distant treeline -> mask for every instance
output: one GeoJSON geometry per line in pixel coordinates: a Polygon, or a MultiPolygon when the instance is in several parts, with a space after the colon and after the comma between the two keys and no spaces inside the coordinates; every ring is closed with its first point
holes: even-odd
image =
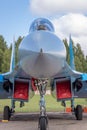
{"type": "MultiPolygon", "coordinates": [[[[75,46],[74,41],[72,41],[73,45],[74,54],[75,66],[76,70],[82,72],[87,72],[87,56],[84,55],[84,53],[81,48],[80,44],[78,42],[75,46]]],[[[66,47],[67,52],[67,56],[66,59],[69,65],[70,61],[69,48],[68,44],[67,39],[64,39],[63,41],[66,47]]]]}
{"type": "MultiPolygon", "coordinates": [[[[9,48],[7,44],[7,43],[2,35],[0,35],[0,73],[8,72],[10,67],[10,59],[11,57],[12,43],[9,48]]],[[[77,71],[83,72],[87,72],[87,56],[84,56],[84,54],[79,43],[76,44],[76,47],[75,45],[73,41],[72,40],[73,44],[73,47],[75,59],[75,66],[77,71]]],[[[15,61],[17,65],[18,57],[18,48],[20,43],[24,37],[19,36],[17,40],[15,42],[15,61]]],[[[66,61],[67,59],[68,65],[69,63],[70,58],[69,55],[69,49],[67,39],[64,39],[63,41],[65,45],[67,52],[66,61]]]]}

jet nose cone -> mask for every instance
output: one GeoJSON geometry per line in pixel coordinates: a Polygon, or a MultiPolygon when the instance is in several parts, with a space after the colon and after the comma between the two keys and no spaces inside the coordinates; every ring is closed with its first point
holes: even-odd
{"type": "Polygon", "coordinates": [[[46,78],[51,77],[61,71],[62,68],[64,64],[64,61],[66,57],[66,50],[62,41],[54,34],[49,32],[43,31],[36,31],[32,33],[31,33],[23,40],[19,47],[19,56],[20,64],[23,70],[28,74],[34,77],[39,78],[46,78]]]}
{"type": "Polygon", "coordinates": [[[33,77],[38,78],[49,78],[55,75],[62,70],[62,69],[64,65],[64,60],[60,58],[53,55],[44,53],[41,53],[37,54],[39,53],[35,53],[31,52],[33,53],[29,55],[24,58],[20,61],[20,64],[22,68],[25,72],[33,77]]]}
{"type": "Polygon", "coordinates": [[[25,52],[23,55],[23,51],[27,52],[31,53],[29,52],[34,52],[38,53],[42,52],[50,54],[53,54],[58,56],[58,55],[63,57],[66,58],[66,50],[63,42],[54,34],[49,32],[43,31],[36,31],[32,33],[26,37],[24,39],[20,45],[19,48],[19,53],[20,57],[22,54],[22,59],[25,53],[26,54],[25,52]]]}

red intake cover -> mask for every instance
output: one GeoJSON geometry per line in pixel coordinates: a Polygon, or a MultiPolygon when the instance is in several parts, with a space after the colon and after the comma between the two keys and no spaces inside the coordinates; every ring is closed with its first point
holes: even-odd
{"type": "Polygon", "coordinates": [[[57,82],[56,83],[56,87],[57,95],[57,99],[61,99],[70,98],[72,97],[71,90],[71,85],[70,80],[65,80],[67,81],[63,81],[59,82],[61,81],[57,82]]]}
{"type": "Polygon", "coordinates": [[[28,100],[29,92],[29,82],[15,81],[15,82],[14,86],[15,84],[14,89],[14,93],[13,97],[16,99],[19,99],[28,100]]]}

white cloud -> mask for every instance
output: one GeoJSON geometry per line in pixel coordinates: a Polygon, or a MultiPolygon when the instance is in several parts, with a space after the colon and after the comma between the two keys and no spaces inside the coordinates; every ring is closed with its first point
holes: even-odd
{"type": "Polygon", "coordinates": [[[50,17],[54,18],[52,17],[59,16],[52,20],[52,21],[55,27],[56,33],[61,39],[68,38],[70,33],[72,34],[72,37],[75,43],[80,43],[82,48],[87,56],[87,16],[83,15],[84,14],[87,12],[87,0],[31,0],[29,5],[30,9],[33,13],[34,14],[38,16],[52,16],[50,17]],[[63,17],[62,15],[63,13],[63,17]]]}
{"type": "Polygon", "coordinates": [[[75,13],[79,13],[77,12],[82,13],[87,12],[87,0],[31,0],[30,3],[30,9],[34,14],[45,15],[49,15],[61,13],[66,13],[70,12],[75,13]]]}
{"type": "Polygon", "coordinates": [[[71,14],[67,14],[57,19],[57,18],[52,20],[52,22],[54,25],[56,34],[62,39],[70,37],[69,36],[69,34],[71,34],[73,39],[75,43],[80,43],[82,48],[87,56],[87,17],[85,15],[81,14],[75,14],[69,13],[71,14]]]}

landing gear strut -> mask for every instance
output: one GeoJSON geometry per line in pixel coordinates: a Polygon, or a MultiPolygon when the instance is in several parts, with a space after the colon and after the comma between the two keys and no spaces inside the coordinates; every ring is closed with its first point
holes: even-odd
{"type": "Polygon", "coordinates": [[[39,126],[40,130],[47,130],[48,122],[47,114],[46,113],[45,102],[44,95],[41,95],[40,104],[40,111],[39,122],[39,126]]]}
{"type": "Polygon", "coordinates": [[[38,126],[40,130],[47,130],[48,122],[48,120],[46,112],[46,108],[45,104],[46,106],[45,102],[45,98],[46,88],[48,81],[47,79],[43,80],[44,79],[40,80],[42,79],[38,80],[37,79],[37,84],[36,84],[38,88],[40,95],[40,103],[39,101],[40,109],[40,113],[38,126]]]}

